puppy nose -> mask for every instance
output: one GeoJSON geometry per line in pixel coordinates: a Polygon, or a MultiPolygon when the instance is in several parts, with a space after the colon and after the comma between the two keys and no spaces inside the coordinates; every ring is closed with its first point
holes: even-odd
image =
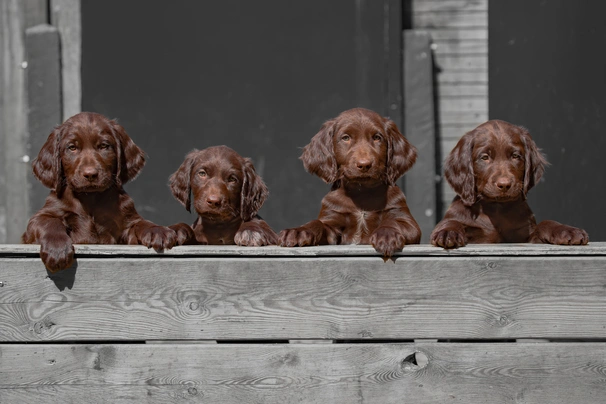
{"type": "Polygon", "coordinates": [[[92,167],[88,167],[83,169],[82,174],[87,180],[92,182],[98,178],[98,172],[96,168],[92,167]]]}
{"type": "Polygon", "coordinates": [[[359,170],[364,172],[369,170],[372,166],[372,162],[370,159],[364,158],[362,159],[358,159],[356,163],[357,166],[359,170]]]}
{"type": "Polygon", "coordinates": [[[207,204],[212,207],[220,207],[222,203],[223,199],[220,195],[210,194],[212,195],[208,195],[206,199],[207,204]]]}
{"type": "Polygon", "coordinates": [[[510,178],[502,177],[500,178],[498,178],[496,182],[496,186],[502,191],[507,191],[511,188],[512,184],[512,180],[510,178]]]}

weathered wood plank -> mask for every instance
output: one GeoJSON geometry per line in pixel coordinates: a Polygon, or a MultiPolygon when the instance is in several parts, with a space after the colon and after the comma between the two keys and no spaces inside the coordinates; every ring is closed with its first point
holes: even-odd
{"type": "Polygon", "coordinates": [[[440,72],[437,76],[437,81],[439,86],[446,84],[483,84],[488,85],[488,71],[476,71],[472,72],[460,71],[451,71],[445,70],[440,72]]]}
{"type": "Polygon", "coordinates": [[[535,338],[603,338],[606,327],[606,256],[458,257],[463,251],[456,251],[449,257],[402,257],[386,263],[379,257],[318,257],[180,258],[149,259],[80,258],[76,267],[49,278],[38,258],[3,258],[0,275],[4,284],[0,298],[0,341],[227,339],[377,339],[460,338],[470,339],[535,338]]]}
{"type": "Polygon", "coordinates": [[[408,139],[417,149],[418,154],[416,164],[407,174],[405,180],[405,188],[409,209],[421,228],[422,236],[421,241],[425,243],[429,242],[429,236],[436,224],[436,201],[437,189],[435,180],[436,162],[436,144],[434,90],[433,82],[434,74],[434,68],[431,47],[431,39],[427,33],[407,29],[404,33],[404,89],[405,133],[408,139]]]}
{"type": "Polygon", "coordinates": [[[414,0],[413,13],[448,11],[447,12],[459,11],[463,10],[470,11],[488,11],[488,0],[414,0]]]}
{"type": "Polygon", "coordinates": [[[446,40],[453,40],[457,39],[462,40],[488,40],[488,29],[484,27],[482,28],[446,28],[414,27],[426,31],[437,41],[446,40]]]}
{"type": "Polygon", "coordinates": [[[0,2],[0,35],[3,45],[0,59],[3,64],[3,75],[0,79],[3,117],[0,121],[2,132],[0,136],[4,141],[1,149],[0,164],[4,164],[5,185],[2,197],[4,201],[3,205],[6,216],[6,240],[10,243],[18,242],[25,228],[28,219],[29,205],[27,185],[27,177],[29,166],[24,159],[26,155],[26,139],[28,131],[27,122],[27,94],[25,70],[27,66],[25,51],[25,23],[24,3],[17,0],[5,0],[0,2]]]}
{"type": "Polygon", "coordinates": [[[131,402],[165,402],[188,401],[229,404],[236,403],[326,403],[337,404],[366,403],[445,403],[449,402],[480,403],[602,403],[604,396],[604,374],[606,367],[606,343],[512,344],[456,344],[422,343],[418,344],[251,345],[3,345],[0,366],[0,401],[37,403],[98,402],[126,403],[131,402]]]}
{"type": "Polygon", "coordinates": [[[482,97],[486,98],[488,95],[488,86],[485,84],[481,84],[473,83],[475,84],[457,83],[445,83],[440,86],[439,91],[440,98],[443,100],[450,99],[473,97],[482,97]]]}
{"type": "MultiPolygon", "coordinates": [[[[45,23],[26,29],[26,46],[28,65],[27,71],[28,123],[27,153],[30,161],[35,158],[53,128],[62,122],[61,93],[61,62],[59,34],[56,28],[45,23]]],[[[29,207],[28,218],[43,206],[45,200],[49,193],[48,188],[44,187],[34,176],[30,168],[27,177],[27,187],[29,194],[29,207]]]]}
{"type": "MultiPolygon", "coordinates": [[[[217,257],[317,257],[378,256],[375,250],[369,245],[333,245],[306,247],[288,248],[275,246],[255,247],[224,246],[212,245],[188,246],[178,246],[160,253],[142,246],[134,245],[75,245],[76,257],[103,258],[132,257],[184,257],[188,258],[217,257]]],[[[584,246],[561,246],[545,244],[473,244],[454,250],[447,250],[429,245],[408,245],[400,252],[396,253],[395,257],[412,256],[553,256],[565,255],[572,256],[606,256],[606,242],[592,242],[584,246]]],[[[39,245],[15,244],[0,244],[0,258],[39,257],[39,245]]]]}
{"type": "Polygon", "coordinates": [[[435,57],[437,66],[445,70],[447,69],[453,71],[462,71],[470,73],[477,72],[488,72],[488,61],[486,55],[477,55],[445,54],[436,53],[436,59],[435,57]]]}
{"type": "Polygon", "coordinates": [[[454,125],[467,126],[472,129],[476,127],[480,124],[486,122],[488,119],[488,110],[477,110],[475,111],[441,111],[440,115],[441,121],[444,125],[454,125]]]}
{"type": "Polygon", "coordinates": [[[434,39],[433,42],[435,51],[437,55],[477,55],[475,56],[484,55],[484,58],[488,51],[488,40],[483,40],[471,39],[459,40],[455,38],[447,39],[440,40],[434,39]]]}
{"type": "Polygon", "coordinates": [[[42,24],[48,24],[48,0],[22,0],[24,5],[25,21],[25,27],[27,28],[42,24]]]}
{"type": "Polygon", "coordinates": [[[81,15],[81,9],[80,0],[50,0],[50,7],[51,23],[58,29],[61,39],[62,83],[63,121],[81,111],[82,94],[81,73],[82,38],[81,15]]]}
{"type": "Polygon", "coordinates": [[[444,11],[425,12],[413,13],[413,27],[426,29],[437,28],[482,28],[487,29],[488,25],[488,14],[487,10],[468,11],[466,10],[442,10],[444,11]]]}

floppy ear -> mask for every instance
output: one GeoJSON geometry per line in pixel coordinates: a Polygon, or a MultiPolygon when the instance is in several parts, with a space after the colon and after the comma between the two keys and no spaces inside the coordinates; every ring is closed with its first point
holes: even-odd
{"type": "Polygon", "coordinates": [[[131,180],[135,179],[145,164],[145,154],[132,140],[128,135],[123,127],[114,120],[109,120],[114,136],[117,141],[117,156],[118,160],[116,177],[120,184],[124,184],[131,180]]]}
{"type": "Polygon", "coordinates": [[[184,161],[176,172],[171,175],[169,179],[169,186],[174,197],[185,207],[188,212],[191,212],[191,173],[195,157],[199,150],[195,149],[186,156],[184,161]]]}
{"type": "Polygon", "coordinates": [[[311,140],[309,144],[304,147],[303,152],[300,158],[303,162],[305,168],[309,173],[317,175],[327,183],[334,183],[337,179],[338,172],[337,165],[334,153],[333,142],[333,135],[337,120],[333,119],[324,123],[320,130],[311,140]]]}
{"type": "Polygon", "coordinates": [[[407,140],[401,133],[394,122],[387,118],[383,118],[385,131],[387,140],[387,155],[386,170],[387,180],[390,185],[395,184],[396,180],[412,167],[416,161],[417,155],[417,151],[415,147],[407,141],[407,140]]]}
{"type": "Polygon", "coordinates": [[[521,129],[522,133],[521,137],[525,148],[525,159],[524,192],[525,197],[527,193],[534,185],[538,183],[544,172],[545,167],[549,164],[545,157],[532,139],[528,131],[522,127],[518,127],[521,129]]]}
{"type": "Polygon", "coordinates": [[[475,203],[477,198],[476,194],[475,177],[472,154],[474,144],[472,143],[475,130],[465,134],[459,141],[455,147],[448,156],[444,164],[444,170],[446,179],[450,185],[459,196],[464,205],[470,206],[475,203]]]}
{"type": "Polygon", "coordinates": [[[247,158],[244,158],[243,173],[243,181],[241,193],[240,214],[243,221],[249,221],[255,216],[265,201],[269,193],[268,189],[262,179],[256,172],[251,160],[247,158]]]}
{"type": "Polygon", "coordinates": [[[60,151],[60,143],[62,136],[62,126],[58,126],[49,136],[40,151],[37,157],[32,163],[33,174],[43,185],[55,191],[59,197],[62,193],[65,185],[64,182],[60,151]]]}

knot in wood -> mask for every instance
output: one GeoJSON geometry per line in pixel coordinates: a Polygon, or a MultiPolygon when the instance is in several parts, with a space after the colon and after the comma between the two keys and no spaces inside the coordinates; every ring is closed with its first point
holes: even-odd
{"type": "Polygon", "coordinates": [[[427,355],[419,351],[412,354],[403,359],[401,363],[401,367],[404,372],[413,372],[418,371],[424,368],[428,365],[429,361],[427,355]]]}

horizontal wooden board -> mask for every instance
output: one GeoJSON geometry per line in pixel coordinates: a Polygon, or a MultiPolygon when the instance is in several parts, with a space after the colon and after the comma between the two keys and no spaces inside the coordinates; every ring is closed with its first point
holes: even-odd
{"type": "Polygon", "coordinates": [[[445,70],[471,72],[488,72],[488,61],[486,55],[444,55],[436,54],[435,61],[438,67],[445,70]]]}
{"type": "Polygon", "coordinates": [[[477,97],[451,98],[441,99],[439,103],[440,111],[445,112],[466,112],[486,110],[488,109],[488,98],[479,96],[477,97]]]}
{"type": "Polygon", "coordinates": [[[439,91],[439,95],[441,100],[453,99],[457,99],[471,97],[477,97],[488,98],[488,86],[484,84],[445,83],[440,86],[439,91]]]}
{"type": "Polygon", "coordinates": [[[488,29],[483,27],[479,28],[439,28],[419,27],[414,28],[428,32],[434,40],[440,41],[441,40],[488,40],[488,29]]]}
{"type": "MultiPolygon", "coordinates": [[[[139,245],[89,245],[77,244],[75,246],[76,257],[114,258],[121,257],[152,257],[156,258],[171,257],[195,258],[214,257],[311,257],[377,256],[376,252],[370,245],[332,245],[288,248],[275,246],[251,247],[209,245],[189,246],[178,246],[160,253],[139,245]]],[[[539,244],[476,244],[453,250],[446,250],[428,245],[407,245],[402,251],[395,254],[396,257],[405,256],[474,256],[478,255],[493,256],[579,255],[598,256],[606,256],[606,242],[593,242],[585,246],[562,246],[539,244]]],[[[31,244],[0,244],[0,260],[7,258],[39,257],[39,245],[31,244]]]]}
{"type": "Polygon", "coordinates": [[[488,0],[414,0],[412,8],[413,13],[434,12],[453,12],[465,10],[466,11],[488,11],[488,0]]]}
{"type": "Polygon", "coordinates": [[[153,340],[290,339],[403,339],[432,338],[498,339],[507,338],[603,338],[606,331],[606,258],[603,244],[580,247],[520,246],[509,251],[513,256],[468,256],[477,246],[451,251],[431,247],[431,251],[448,256],[401,256],[385,263],[379,256],[275,257],[242,257],[77,258],[77,266],[50,277],[38,258],[2,258],[0,274],[3,285],[0,295],[0,341],[153,340]],[[539,248],[546,248],[538,257],[524,256],[538,253],[539,248]],[[585,255],[597,250],[596,255],[585,255]]]}
{"type": "Polygon", "coordinates": [[[498,403],[511,402],[529,404],[604,403],[604,374],[606,367],[606,343],[504,344],[457,344],[421,343],[423,344],[243,345],[1,345],[0,377],[0,402],[55,403],[76,402],[99,403],[163,402],[240,403],[323,403],[340,404],[363,403],[498,403]]]}
{"type": "Polygon", "coordinates": [[[418,29],[431,28],[482,28],[487,29],[488,25],[488,12],[484,10],[473,11],[461,10],[441,10],[443,11],[425,12],[413,13],[413,27],[418,29]]]}
{"type": "Polygon", "coordinates": [[[447,84],[483,84],[488,85],[488,71],[475,71],[471,72],[463,71],[454,71],[442,70],[438,72],[436,79],[438,86],[438,92],[442,85],[447,84]]]}
{"type": "Polygon", "coordinates": [[[459,40],[455,38],[438,40],[433,39],[434,50],[437,55],[474,55],[479,56],[483,55],[485,58],[488,51],[488,41],[475,39],[467,40],[459,40]]]}
{"type": "Polygon", "coordinates": [[[445,125],[451,125],[451,124],[463,126],[468,126],[474,128],[488,120],[488,111],[477,110],[475,111],[441,111],[440,116],[441,123],[445,125]]]}

